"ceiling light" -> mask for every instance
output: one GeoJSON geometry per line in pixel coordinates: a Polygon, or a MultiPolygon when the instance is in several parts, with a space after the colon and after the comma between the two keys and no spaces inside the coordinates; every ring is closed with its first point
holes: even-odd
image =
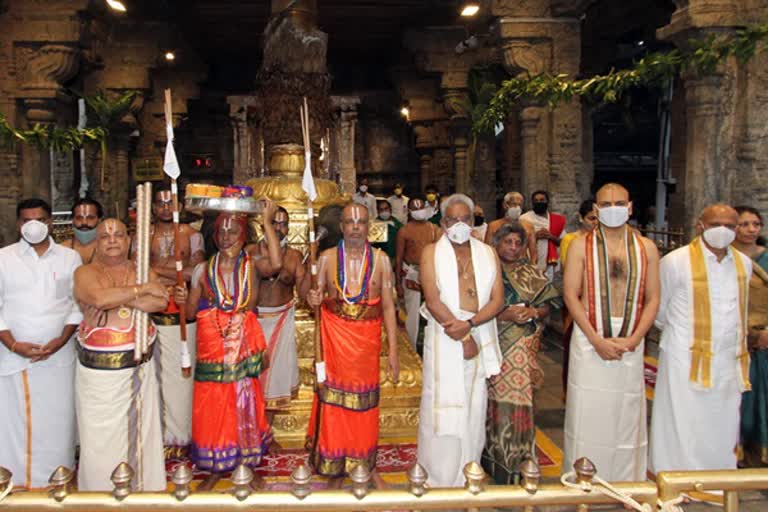
{"type": "Polygon", "coordinates": [[[171,61],[175,60],[175,56],[174,52],[170,51],[169,51],[165,53],[165,58],[167,61],[171,61]]]}
{"type": "Polygon", "coordinates": [[[401,108],[400,112],[403,118],[407,119],[409,118],[410,111],[409,113],[409,108],[404,106],[404,107],[401,108]]]}
{"type": "Polygon", "coordinates": [[[470,17],[474,16],[479,12],[480,8],[479,4],[475,3],[469,3],[464,5],[461,12],[461,16],[466,17],[470,17]]]}
{"type": "Polygon", "coordinates": [[[644,40],[640,40],[636,43],[638,47],[640,47],[644,46],[645,42],[644,40]]]}
{"type": "Polygon", "coordinates": [[[107,5],[112,9],[121,12],[126,12],[126,7],[121,1],[117,0],[106,0],[107,5]]]}

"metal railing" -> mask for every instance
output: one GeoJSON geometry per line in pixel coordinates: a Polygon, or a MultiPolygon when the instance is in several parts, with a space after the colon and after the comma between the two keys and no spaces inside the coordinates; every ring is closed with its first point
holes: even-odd
{"type": "Polygon", "coordinates": [[[533,511],[536,506],[575,506],[579,512],[587,512],[591,505],[618,503],[617,496],[624,501],[631,497],[637,502],[634,506],[637,510],[650,511],[661,507],[663,511],[672,511],[683,493],[697,491],[725,491],[725,512],[738,512],[738,491],[745,490],[768,489],[768,469],[754,469],[721,471],[661,472],[655,482],[625,482],[609,484],[597,478],[595,468],[588,459],[579,459],[574,465],[574,472],[565,476],[560,484],[540,484],[541,473],[534,461],[527,461],[519,468],[522,476],[520,485],[486,485],[488,477],[479,465],[470,462],[464,469],[466,482],[463,488],[427,488],[427,472],[417,463],[407,473],[408,484],[401,489],[369,490],[372,475],[363,464],[351,472],[352,489],[326,490],[312,490],[312,473],[306,465],[300,465],[290,476],[290,491],[253,490],[254,473],[247,467],[241,465],[231,474],[232,488],[221,492],[191,492],[193,473],[187,465],[179,466],[172,476],[173,490],[169,492],[133,492],[131,488],[134,472],[127,463],[121,463],[110,476],[114,486],[111,492],[73,492],[74,472],[60,466],[49,479],[50,487],[43,491],[11,492],[12,474],[0,466],[0,510],[11,512],[48,510],[67,511],[99,511],[112,509],[116,506],[135,512],[184,509],[198,512],[243,509],[284,512],[405,509],[409,510],[466,509],[473,511],[484,508],[521,507],[527,512],[533,511]]]}

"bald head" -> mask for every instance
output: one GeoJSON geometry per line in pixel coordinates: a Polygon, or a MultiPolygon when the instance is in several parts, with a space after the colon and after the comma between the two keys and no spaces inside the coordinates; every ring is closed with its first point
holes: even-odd
{"type": "Polygon", "coordinates": [[[102,221],[97,227],[97,235],[108,234],[112,234],[121,231],[127,234],[127,228],[125,224],[118,219],[114,218],[107,218],[102,221]]]}
{"type": "Polygon", "coordinates": [[[614,200],[611,198],[623,198],[627,202],[629,202],[629,191],[623,186],[616,183],[608,183],[599,188],[595,196],[599,207],[600,205],[601,196],[605,200],[614,200]]]}
{"type": "Polygon", "coordinates": [[[705,224],[709,224],[720,218],[735,219],[734,225],[738,223],[738,214],[736,210],[729,205],[722,203],[706,206],[699,217],[699,220],[705,224]]]}
{"type": "Polygon", "coordinates": [[[130,242],[126,225],[118,219],[112,218],[106,218],[97,226],[97,241],[95,257],[103,262],[108,261],[119,263],[127,259],[130,242]]]}

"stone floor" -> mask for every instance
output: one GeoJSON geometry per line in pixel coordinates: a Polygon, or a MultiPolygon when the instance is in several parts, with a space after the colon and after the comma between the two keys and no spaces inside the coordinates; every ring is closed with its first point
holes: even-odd
{"type": "MultiPolygon", "coordinates": [[[[544,384],[537,392],[535,398],[537,408],[535,418],[536,424],[556,445],[562,449],[563,443],[563,429],[565,413],[564,407],[561,374],[563,355],[562,343],[560,334],[554,330],[548,330],[545,335],[540,352],[540,361],[544,374],[544,384]]],[[[740,512],[761,512],[768,511],[768,492],[748,492],[740,496],[740,512]]],[[[721,509],[724,507],[703,503],[691,503],[682,507],[687,512],[700,512],[721,509]]],[[[543,507],[536,510],[543,512],[575,511],[575,507],[543,507]]],[[[623,507],[606,507],[594,507],[593,510],[608,511],[624,511],[623,507]]],[[[654,342],[650,342],[646,353],[656,356],[658,349],[654,342]]],[[[547,483],[555,483],[556,479],[543,479],[547,483]]],[[[652,408],[649,402],[649,415],[652,408]]]]}

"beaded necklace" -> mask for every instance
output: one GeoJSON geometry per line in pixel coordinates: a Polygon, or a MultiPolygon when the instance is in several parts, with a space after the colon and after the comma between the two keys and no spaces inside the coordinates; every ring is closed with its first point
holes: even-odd
{"type": "Polygon", "coordinates": [[[363,261],[358,278],[358,282],[362,282],[359,294],[350,297],[347,293],[347,282],[345,248],[345,242],[340,240],[337,250],[337,270],[335,282],[335,286],[344,301],[348,304],[355,304],[359,302],[366,296],[368,287],[372,273],[373,265],[373,253],[367,240],[364,248],[363,261]]]}

